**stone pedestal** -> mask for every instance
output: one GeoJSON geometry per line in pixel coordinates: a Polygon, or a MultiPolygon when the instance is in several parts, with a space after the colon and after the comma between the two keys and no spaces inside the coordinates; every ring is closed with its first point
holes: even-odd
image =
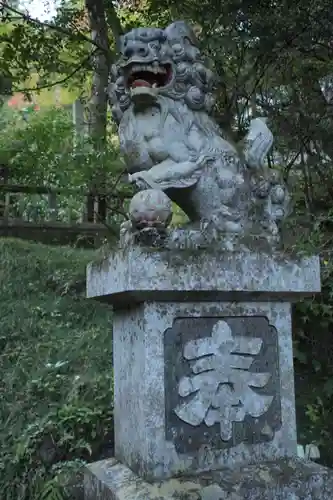
{"type": "MultiPolygon", "coordinates": [[[[292,469],[296,452],[296,428],[291,326],[291,302],[320,291],[320,271],[318,257],[299,260],[284,256],[234,252],[149,250],[135,247],[126,250],[120,250],[103,262],[90,265],[88,269],[87,296],[108,301],[114,308],[113,329],[115,459],[92,465],[87,475],[86,499],[134,499],[164,498],[205,499],[234,498],[230,496],[221,496],[224,491],[237,491],[224,489],[224,482],[213,478],[212,471],[240,471],[239,484],[260,466],[270,474],[286,460],[292,469]],[[161,481],[166,493],[156,492],[156,481],[161,481]],[[127,480],[132,492],[122,493],[127,480]],[[212,490],[223,492],[219,495],[208,496],[212,490]],[[97,495],[98,487],[110,492],[97,495]]],[[[280,496],[260,496],[264,491],[259,487],[257,496],[241,496],[236,498],[300,498],[280,496]]],[[[296,462],[296,476],[301,477],[307,466],[300,470],[296,462]]]]}
{"type": "Polygon", "coordinates": [[[91,465],[85,476],[85,500],[92,500],[215,500],[333,500],[333,474],[331,470],[314,463],[305,461],[295,458],[284,458],[269,462],[260,462],[256,464],[231,467],[196,475],[168,479],[161,482],[148,483],[137,476],[129,469],[114,459],[97,462],[91,465]]]}

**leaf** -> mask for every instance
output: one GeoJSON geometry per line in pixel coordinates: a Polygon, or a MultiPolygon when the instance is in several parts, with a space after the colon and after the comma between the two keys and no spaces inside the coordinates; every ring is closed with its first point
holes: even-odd
{"type": "Polygon", "coordinates": [[[65,496],[63,490],[63,489],[59,484],[56,479],[51,479],[53,480],[48,481],[44,486],[38,497],[38,500],[65,500],[65,496]]]}
{"type": "Polygon", "coordinates": [[[321,363],[317,360],[313,359],[315,360],[312,360],[312,365],[314,369],[315,372],[319,372],[322,368],[322,367],[321,363]]]}
{"type": "Polygon", "coordinates": [[[306,353],[296,348],[294,348],[293,354],[295,359],[302,364],[307,364],[307,360],[308,361],[306,353]]]}
{"type": "Polygon", "coordinates": [[[329,397],[333,396],[333,377],[330,377],[325,383],[323,389],[326,395],[329,397]]]}

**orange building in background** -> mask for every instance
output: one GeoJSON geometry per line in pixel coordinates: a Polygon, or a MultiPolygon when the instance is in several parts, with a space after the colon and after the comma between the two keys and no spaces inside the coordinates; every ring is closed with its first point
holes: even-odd
{"type": "Polygon", "coordinates": [[[29,101],[23,93],[16,93],[7,101],[7,105],[16,109],[21,110],[21,109],[33,106],[36,111],[40,108],[39,107],[34,101],[29,101]]]}

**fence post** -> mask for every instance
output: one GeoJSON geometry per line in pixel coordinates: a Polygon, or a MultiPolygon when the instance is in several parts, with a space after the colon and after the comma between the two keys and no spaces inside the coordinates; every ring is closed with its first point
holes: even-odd
{"type": "Polygon", "coordinates": [[[86,128],[86,124],[84,114],[84,106],[81,100],[76,100],[72,106],[72,114],[74,129],[74,147],[78,146],[80,142],[85,135],[86,128]]]}
{"type": "Polygon", "coordinates": [[[57,196],[56,192],[50,192],[48,195],[48,203],[49,207],[50,219],[52,221],[56,221],[57,219],[58,212],[57,207],[57,196]]]}
{"type": "Polygon", "coordinates": [[[5,195],[5,200],[3,212],[3,220],[7,222],[9,218],[10,209],[11,201],[11,194],[8,192],[6,192],[5,195]]]}

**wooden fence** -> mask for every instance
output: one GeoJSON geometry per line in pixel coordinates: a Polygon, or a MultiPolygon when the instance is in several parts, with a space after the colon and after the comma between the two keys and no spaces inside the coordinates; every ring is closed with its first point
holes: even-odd
{"type": "MultiPolygon", "coordinates": [[[[110,202],[110,197],[102,193],[86,193],[75,191],[71,189],[57,189],[40,186],[34,186],[15,184],[10,184],[11,179],[9,169],[6,165],[0,165],[0,236],[10,236],[52,243],[58,243],[62,244],[79,242],[81,246],[97,245],[105,238],[112,235],[112,229],[109,222],[122,212],[123,204],[127,197],[121,198],[118,193],[110,202]],[[80,214],[73,219],[70,212],[66,214],[61,210],[59,199],[74,198],[80,206],[80,214]],[[35,209],[39,204],[35,198],[39,197],[43,202],[44,210],[40,214],[37,209],[29,210],[23,209],[20,200],[30,197],[34,197],[35,209]]],[[[85,114],[85,106],[79,99],[67,107],[72,110],[74,130],[73,143],[77,145],[87,132],[88,124],[85,114]]]]}
{"type": "MultiPolygon", "coordinates": [[[[96,246],[104,239],[112,235],[112,229],[109,222],[114,215],[113,208],[108,210],[105,196],[62,189],[53,189],[41,186],[31,186],[6,183],[5,178],[1,178],[0,170],[0,236],[8,236],[44,242],[61,244],[76,243],[80,246],[96,246]],[[68,209],[63,209],[64,201],[75,198],[76,208],[75,215],[68,209]],[[27,209],[26,201],[32,198],[34,202],[27,209]]],[[[118,200],[118,204],[123,200],[118,200]]]]}

